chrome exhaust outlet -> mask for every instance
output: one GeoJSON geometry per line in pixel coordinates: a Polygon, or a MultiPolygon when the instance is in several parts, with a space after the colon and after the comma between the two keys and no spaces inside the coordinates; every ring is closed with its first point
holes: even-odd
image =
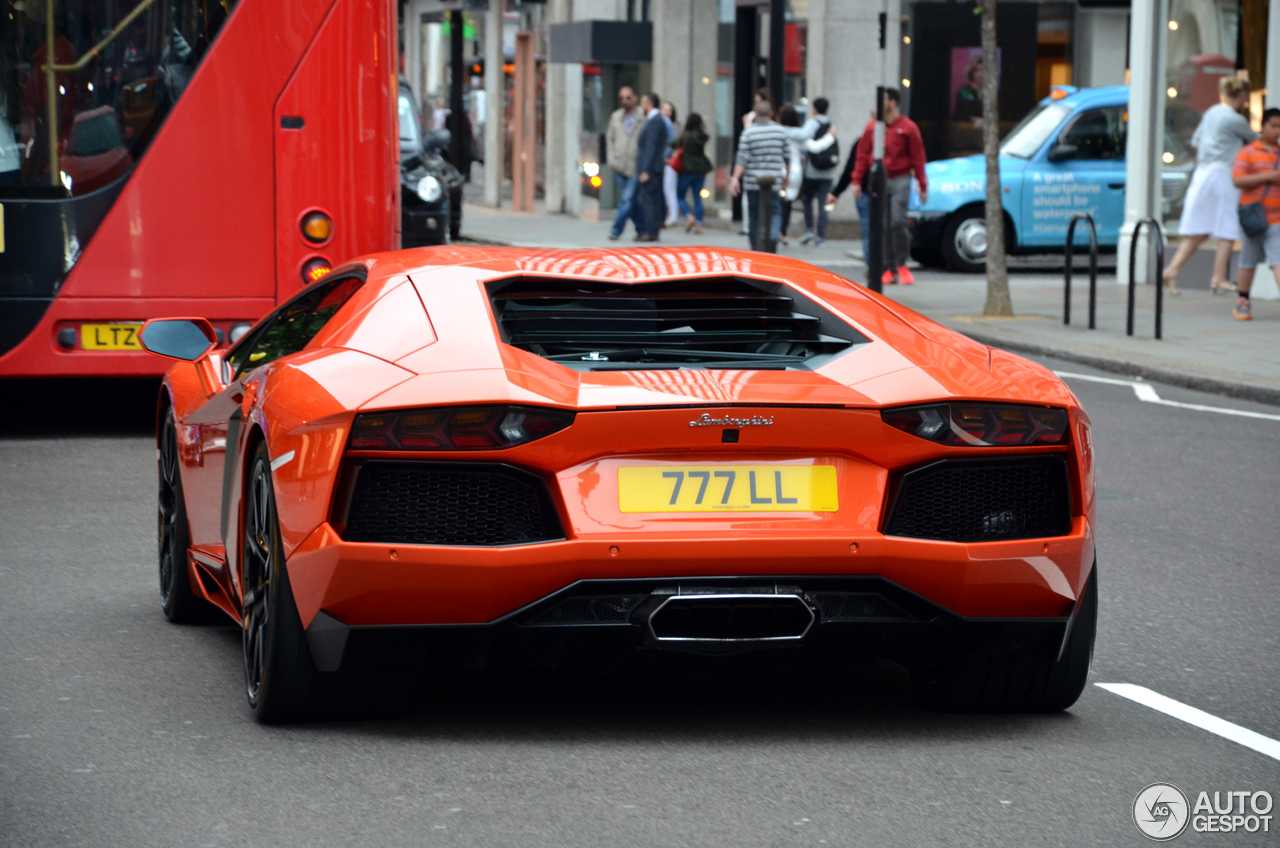
{"type": "Polygon", "coordinates": [[[661,643],[735,643],[794,642],[804,639],[816,621],[813,609],[800,595],[792,593],[731,593],[673,594],[664,599],[648,616],[647,625],[652,640],[661,643]]]}

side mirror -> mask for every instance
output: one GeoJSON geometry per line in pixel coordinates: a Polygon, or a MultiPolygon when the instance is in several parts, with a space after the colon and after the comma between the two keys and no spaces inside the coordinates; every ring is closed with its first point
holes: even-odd
{"type": "Polygon", "coordinates": [[[1050,150],[1048,156],[1049,161],[1054,162],[1064,161],[1077,158],[1079,154],[1079,149],[1076,145],[1063,143],[1057,143],[1050,150]]]}
{"type": "Polygon", "coordinates": [[[144,325],[140,334],[142,346],[149,352],[164,357],[185,361],[196,361],[206,354],[216,345],[216,334],[210,322],[203,318],[166,318],[149,320],[144,325]]]}

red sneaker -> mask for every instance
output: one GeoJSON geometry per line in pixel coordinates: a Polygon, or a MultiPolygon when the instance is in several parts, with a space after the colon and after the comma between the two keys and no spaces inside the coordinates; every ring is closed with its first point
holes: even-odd
{"type": "Polygon", "coordinates": [[[891,270],[885,270],[882,275],[881,281],[882,285],[889,285],[896,284],[899,282],[891,270]]]}
{"type": "Polygon", "coordinates": [[[913,285],[915,281],[913,275],[907,266],[903,265],[898,268],[897,274],[899,282],[903,285],[913,285]]]}

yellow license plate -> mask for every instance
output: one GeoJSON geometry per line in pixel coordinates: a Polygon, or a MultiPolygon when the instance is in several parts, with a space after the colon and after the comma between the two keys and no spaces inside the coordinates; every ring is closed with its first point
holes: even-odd
{"type": "Polygon", "coordinates": [[[143,350],[138,336],[142,325],[138,323],[86,323],[81,325],[81,348],[87,350],[99,350],[116,351],[121,350],[138,351],[143,350]]]}
{"type": "Polygon", "coordinates": [[[627,466],[619,469],[619,509],[625,513],[650,512],[832,512],[838,509],[837,477],[835,466],[824,465],[668,465],[664,466],[627,466]]]}

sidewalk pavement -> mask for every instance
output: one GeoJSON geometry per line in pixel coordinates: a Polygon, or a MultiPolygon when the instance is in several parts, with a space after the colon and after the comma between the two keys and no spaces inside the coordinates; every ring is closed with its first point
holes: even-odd
{"type": "MultiPolygon", "coordinates": [[[[1238,322],[1230,315],[1235,296],[1213,296],[1205,290],[1187,289],[1178,297],[1164,297],[1163,341],[1153,339],[1154,288],[1141,285],[1136,296],[1134,337],[1125,336],[1126,289],[1116,284],[1115,275],[1101,275],[1098,281],[1097,330],[1087,331],[1087,273],[1075,272],[1071,326],[1063,326],[1063,282],[1060,262],[1056,268],[1010,271],[1010,282],[1015,318],[987,318],[980,315],[985,298],[985,276],[922,270],[916,272],[917,285],[888,287],[885,293],[902,304],[987,344],[1024,353],[1051,356],[1105,370],[1194,389],[1280,405],[1280,302],[1255,301],[1253,322],[1238,322]]],[[[625,248],[633,244],[628,235],[616,242],[607,240],[608,223],[540,213],[517,213],[468,203],[464,215],[464,236],[475,241],[543,247],[596,247],[625,248]]],[[[829,241],[816,248],[793,243],[778,252],[813,263],[856,282],[863,283],[866,269],[849,241],[829,241]]],[[[688,234],[681,228],[663,230],[660,246],[699,245],[746,249],[746,238],[733,231],[708,229],[701,237],[688,234]]],[[[796,212],[792,215],[793,236],[803,227],[796,212]]]]}

